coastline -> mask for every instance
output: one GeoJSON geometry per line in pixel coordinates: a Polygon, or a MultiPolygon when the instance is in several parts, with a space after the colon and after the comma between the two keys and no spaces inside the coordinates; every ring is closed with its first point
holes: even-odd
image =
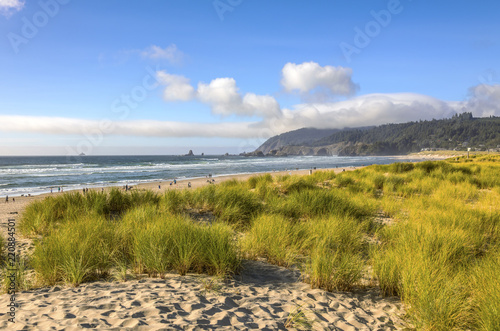
{"type": "MultiPolygon", "coordinates": [[[[29,196],[9,196],[9,203],[5,203],[4,196],[0,202],[0,220],[5,223],[7,218],[17,215],[21,215],[23,210],[31,202],[51,196],[55,196],[69,192],[81,192],[81,189],[74,189],[61,192],[46,193],[36,194],[29,196]],[[15,202],[11,201],[14,197],[15,202]]],[[[177,184],[170,185],[170,181],[158,180],[136,184],[130,184],[133,190],[150,190],[161,194],[170,189],[188,189],[188,183],[191,183],[191,189],[195,189],[202,186],[209,185],[207,177],[196,177],[194,178],[177,180],[177,184]]],[[[305,175],[309,173],[310,169],[268,171],[249,173],[241,173],[213,176],[216,184],[224,181],[236,179],[239,180],[246,180],[253,176],[266,174],[268,173],[275,176],[290,174],[295,175],[305,175]]],[[[410,162],[420,162],[430,160],[443,160],[452,157],[463,156],[459,154],[448,154],[416,153],[418,154],[387,156],[389,158],[405,160],[413,160],[410,162]]],[[[124,189],[125,185],[111,185],[107,186],[97,186],[89,188],[90,190],[107,192],[114,188],[124,189]]],[[[347,171],[365,167],[361,166],[355,167],[351,166],[349,167],[325,168],[312,170],[313,172],[320,171],[331,171],[340,172],[344,169],[347,171]]]]}
{"type": "MultiPolygon", "coordinates": [[[[9,197],[9,201],[7,204],[4,199],[0,201],[0,219],[2,224],[6,222],[8,218],[16,217],[17,218],[22,216],[22,212],[28,205],[34,201],[41,200],[47,197],[60,195],[71,192],[81,192],[81,190],[69,190],[63,192],[45,193],[28,196],[19,196],[9,197]],[[14,198],[15,202],[11,200],[14,198]]],[[[191,183],[191,189],[195,189],[203,186],[210,185],[205,177],[198,177],[198,178],[178,180],[176,184],[170,185],[170,181],[154,181],[131,186],[133,190],[150,190],[156,193],[163,194],[165,191],[173,189],[188,189],[188,183],[191,183]]],[[[305,175],[309,173],[309,170],[289,170],[285,171],[266,172],[246,174],[236,174],[217,176],[211,178],[215,180],[215,184],[234,179],[241,180],[246,180],[252,176],[261,175],[268,173],[274,176],[285,175],[289,174],[296,175],[305,175]]],[[[88,188],[93,191],[102,191],[107,192],[115,188],[124,189],[124,186],[104,186],[100,187],[88,188]]],[[[362,167],[350,167],[348,168],[317,169],[312,171],[326,171],[333,170],[341,173],[342,169],[351,170],[357,169],[362,167]]]]}

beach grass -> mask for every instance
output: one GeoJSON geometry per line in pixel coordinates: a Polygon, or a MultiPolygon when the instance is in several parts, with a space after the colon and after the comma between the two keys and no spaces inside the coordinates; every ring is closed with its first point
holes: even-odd
{"type": "Polygon", "coordinates": [[[500,156],[478,155],[447,160],[370,166],[359,170],[336,173],[329,171],[317,171],[307,176],[290,176],[256,175],[245,181],[233,180],[192,190],[169,190],[162,196],[149,191],[125,192],[117,189],[109,192],[70,193],[32,203],[23,214],[20,225],[22,234],[37,238],[32,264],[41,284],[53,284],[64,282],[75,285],[118,273],[120,279],[145,273],[153,276],[164,277],[166,273],[175,272],[182,275],[194,272],[224,277],[239,272],[242,257],[253,259],[263,258],[276,265],[300,269],[304,280],[313,287],[331,291],[349,291],[363,286],[362,279],[370,269],[370,284],[376,284],[382,295],[400,297],[405,304],[407,320],[417,329],[430,330],[474,329],[494,330],[499,328],[500,302],[500,175],[500,156]],[[211,212],[215,218],[208,223],[199,222],[189,216],[197,212],[211,212]]]}

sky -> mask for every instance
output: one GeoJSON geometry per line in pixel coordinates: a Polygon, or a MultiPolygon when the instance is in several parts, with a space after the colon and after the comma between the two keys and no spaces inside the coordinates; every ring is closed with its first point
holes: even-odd
{"type": "Polygon", "coordinates": [[[333,0],[300,1],[290,0],[148,0],[144,1],[90,0],[0,0],[0,155],[95,155],[184,154],[191,150],[196,154],[239,153],[253,151],[271,136],[304,127],[342,128],[445,118],[466,111],[477,117],[500,116],[500,2],[491,0],[478,1],[370,0],[363,1],[333,0]]]}

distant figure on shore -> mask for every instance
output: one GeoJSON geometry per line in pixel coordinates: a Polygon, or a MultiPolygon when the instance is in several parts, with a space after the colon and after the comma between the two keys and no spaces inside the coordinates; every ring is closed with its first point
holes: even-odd
{"type": "Polygon", "coordinates": [[[128,184],[126,184],[125,189],[127,192],[128,190],[128,184]]]}
{"type": "Polygon", "coordinates": [[[158,189],[161,189],[161,185],[158,185],[158,189]]]}
{"type": "Polygon", "coordinates": [[[188,182],[188,188],[191,188],[191,182],[188,182]]]}
{"type": "Polygon", "coordinates": [[[58,193],[61,192],[61,187],[58,187],[58,193]]]}
{"type": "Polygon", "coordinates": [[[53,192],[53,188],[51,188],[50,191],[51,195],[53,192]]]}
{"type": "Polygon", "coordinates": [[[173,182],[174,184],[175,186],[176,184],[176,180],[175,178],[173,182]]]}
{"type": "Polygon", "coordinates": [[[7,194],[5,201],[5,203],[8,203],[8,196],[7,194]]]}
{"type": "Polygon", "coordinates": [[[15,202],[15,198],[13,196],[12,201],[14,204],[15,202]]]}
{"type": "Polygon", "coordinates": [[[86,192],[84,187],[82,190],[83,190],[83,194],[87,193],[86,192]]]}

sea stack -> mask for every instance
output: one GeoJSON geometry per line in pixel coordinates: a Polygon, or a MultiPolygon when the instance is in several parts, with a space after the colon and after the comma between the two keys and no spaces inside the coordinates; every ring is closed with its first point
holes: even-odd
{"type": "Polygon", "coordinates": [[[189,150],[188,154],[184,155],[187,156],[194,156],[194,154],[192,150],[189,150]]]}

